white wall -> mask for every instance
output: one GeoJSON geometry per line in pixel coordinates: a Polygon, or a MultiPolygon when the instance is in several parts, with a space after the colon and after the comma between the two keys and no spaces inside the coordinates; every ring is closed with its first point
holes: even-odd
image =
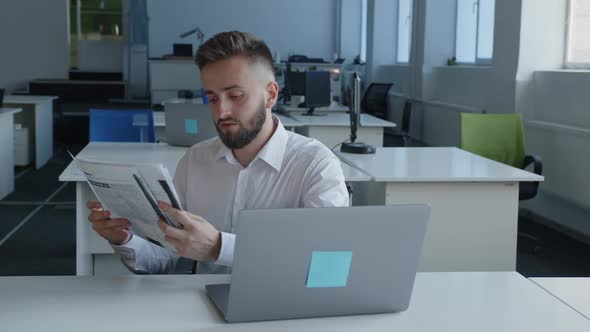
{"type": "MultiPolygon", "coordinates": [[[[486,109],[490,113],[509,113],[515,111],[515,82],[519,50],[521,0],[497,0],[495,11],[493,62],[491,66],[445,66],[446,59],[454,55],[456,0],[427,0],[424,45],[424,61],[422,69],[422,98],[427,100],[434,99],[450,103],[486,109]]],[[[460,118],[457,112],[438,108],[426,107],[424,113],[422,139],[429,144],[437,146],[458,146],[460,142],[460,118]]]]}
{"type": "Polygon", "coordinates": [[[272,51],[278,50],[282,60],[286,59],[289,52],[315,57],[320,57],[332,62],[336,49],[337,0],[300,0],[296,1],[286,0],[259,0],[251,1],[229,0],[204,1],[184,0],[165,1],[159,0],[148,0],[148,13],[150,21],[149,34],[150,58],[172,53],[172,43],[193,43],[195,52],[198,45],[195,36],[182,39],[178,36],[198,25],[203,32],[206,39],[219,32],[230,30],[239,30],[251,32],[266,41],[272,51]]]}
{"type": "Polygon", "coordinates": [[[367,53],[366,57],[367,69],[367,82],[385,81],[379,74],[381,66],[391,66],[395,61],[395,51],[394,44],[396,39],[394,35],[396,28],[396,22],[395,15],[397,8],[397,1],[385,0],[368,0],[368,4],[367,9],[368,13],[367,24],[367,53]]]}
{"type": "Polygon", "coordinates": [[[119,72],[123,71],[123,56],[124,40],[81,40],[79,43],[79,61],[78,66],[79,70],[90,71],[102,71],[119,72]]]}
{"type": "Polygon", "coordinates": [[[361,20],[362,0],[341,0],[340,17],[340,56],[345,59],[345,63],[352,63],[355,57],[360,54],[361,46],[361,20]]]}
{"type": "Polygon", "coordinates": [[[522,0],[523,5],[522,10],[521,39],[516,91],[516,111],[524,114],[527,152],[543,158],[545,182],[539,188],[590,209],[590,179],[587,170],[590,159],[590,114],[588,110],[590,99],[588,92],[590,85],[590,71],[562,71],[566,44],[566,16],[567,0],[522,0]]]}
{"type": "Polygon", "coordinates": [[[516,103],[517,111],[527,117],[533,118],[535,110],[535,101],[533,75],[536,70],[554,70],[562,68],[564,58],[566,27],[566,14],[567,0],[523,0],[523,8],[521,20],[521,38],[519,60],[516,81],[516,103]]]}
{"type": "Polygon", "coordinates": [[[423,96],[429,98],[433,91],[432,83],[434,82],[432,76],[434,68],[445,66],[448,58],[454,54],[455,32],[456,0],[426,0],[426,24],[423,44],[424,56],[422,66],[423,96]]]}
{"type": "Polygon", "coordinates": [[[67,7],[68,1],[64,0],[41,1],[35,0],[19,0],[17,1],[0,1],[0,43],[2,47],[0,53],[0,87],[5,88],[9,91],[26,86],[30,80],[38,78],[67,78],[70,61],[69,50],[68,12],[67,7]]]}

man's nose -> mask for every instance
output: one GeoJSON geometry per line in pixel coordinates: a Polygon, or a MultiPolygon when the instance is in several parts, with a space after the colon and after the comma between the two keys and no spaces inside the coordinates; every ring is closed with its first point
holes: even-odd
{"type": "Polygon", "coordinates": [[[220,98],[218,102],[217,108],[218,118],[221,119],[230,118],[232,117],[230,103],[222,98],[220,98]]]}

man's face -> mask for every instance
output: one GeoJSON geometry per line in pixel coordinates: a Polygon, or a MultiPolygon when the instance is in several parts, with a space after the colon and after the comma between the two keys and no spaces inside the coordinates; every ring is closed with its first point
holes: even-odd
{"type": "Polygon", "coordinates": [[[225,145],[232,149],[238,149],[247,145],[255,139],[266,120],[267,114],[268,103],[266,89],[272,79],[261,65],[249,64],[248,58],[237,56],[208,64],[201,70],[201,80],[210,105],[214,122],[220,138],[225,145]]]}

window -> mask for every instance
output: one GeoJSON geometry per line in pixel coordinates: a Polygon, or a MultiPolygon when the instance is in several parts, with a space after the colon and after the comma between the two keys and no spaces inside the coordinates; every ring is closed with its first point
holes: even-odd
{"type": "Polygon", "coordinates": [[[410,54],[411,46],[412,24],[412,14],[413,0],[398,0],[398,18],[397,41],[397,63],[409,63],[410,54]]]}
{"type": "Polygon", "coordinates": [[[495,0],[457,0],[456,38],[456,42],[455,46],[456,50],[456,62],[462,64],[490,64],[492,59],[493,52],[494,14],[495,0]]]}
{"type": "Polygon", "coordinates": [[[566,53],[566,68],[590,68],[590,36],[587,31],[590,31],[590,1],[586,0],[570,0],[569,4],[568,23],[568,30],[566,53]]]}
{"type": "Polygon", "coordinates": [[[79,40],[122,40],[122,25],[123,19],[122,0],[70,0],[69,12],[70,28],[70,46],[71,66],[76,67],[78,63],[79,40]]]}
{"type": "Polygon", "coordinates": [[[361,45],[360,56],[359,58],[361,63],[365,63],[366,61],[366,54],[367,32],[367,16],[368,12],[367,5],[367,0],[362,0],[361,3],[361,45]]]}

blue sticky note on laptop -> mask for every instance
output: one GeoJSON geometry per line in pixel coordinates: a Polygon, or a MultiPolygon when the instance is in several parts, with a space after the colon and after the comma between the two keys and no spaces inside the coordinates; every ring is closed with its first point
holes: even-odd
{"type": "Polygon", "coordinates": [[[312,254],[306,286],[310,288],[339,287],[345,287],[348,279],[352,257],[352,251],[313,251],[312,254]]]}
{"type": "Polygon", "coordinates": [[[198,123],[196,119],[185,119],[185,133],[188,134],[197,134],[198,132],[198,123]]]}

